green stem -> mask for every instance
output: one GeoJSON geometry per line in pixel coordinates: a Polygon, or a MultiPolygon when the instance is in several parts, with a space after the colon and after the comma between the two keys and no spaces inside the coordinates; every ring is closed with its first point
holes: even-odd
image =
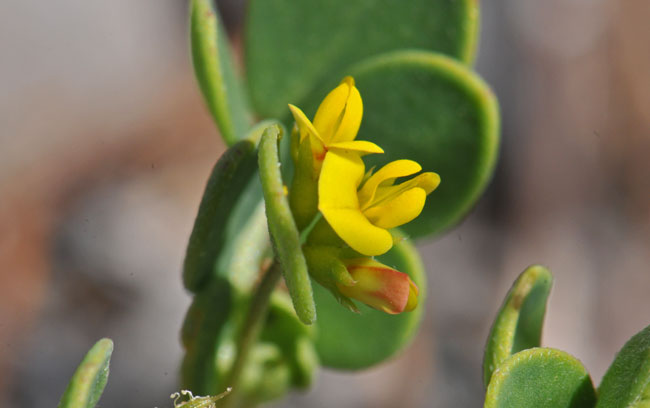
{"type": "Polygon", "coordinates": [[[271,295],[281,276],[281,265],[275,260],[263,277],[254,294],[237,342],[237,354],[228,378],[227,385],[232,388],[231,396],[224,400],[224,407],[229,408],[237,405],[239,397],[239,386],[241,375],[251,348],[257,339],[263,322],[266,316],[271,295]]]}

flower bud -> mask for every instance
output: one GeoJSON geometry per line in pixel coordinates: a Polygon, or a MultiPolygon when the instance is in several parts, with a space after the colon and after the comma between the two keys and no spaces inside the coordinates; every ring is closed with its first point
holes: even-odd
{"type": "Polygon", "coordinates": [[[408,275],[378,262],[370,258],[356,258],[343,261],[349,273],[356,283],[350,286],[337,283],[337,288],[343,295],[360,301],[374,308],[390,314],[396,314],[414,309],[417,305],[418,288],[408,275]]]}

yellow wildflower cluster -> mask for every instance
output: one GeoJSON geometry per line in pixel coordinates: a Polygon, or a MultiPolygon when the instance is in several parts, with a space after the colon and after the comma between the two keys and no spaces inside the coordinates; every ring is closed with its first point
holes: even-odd
{"type": "Polygon", "coordinates": [[[290,204],[299,229],[305,229],[319,212],[324,216],[312,229],[304,249],[311,275],[328,289],[346,306],[356,310],[350,298],[356,299],[377,309],[392,314],[412,310],[417,304],[417,287],[406,274],[382,264],[368,257],[384,254],[392,247],[394,239],[389,230],[415,219],[422,211],[426,198],[440,183],[439,175],[431,172],[422,173],[408,180],[396,184],[397,179],[421,172],[421,166],[412,160],[399,160],[388,163],[376,172],[366,170],[361,156],[385,152],[373,142],[355,140],[361,123],[363,108],[361,97],[352,77],[347,77],[328,94],[319,107],[312,123],[300,109],[292,105],[288,105],[297,124],[292,135],[292,156],[296,170],[290,194],[290,204]]]}

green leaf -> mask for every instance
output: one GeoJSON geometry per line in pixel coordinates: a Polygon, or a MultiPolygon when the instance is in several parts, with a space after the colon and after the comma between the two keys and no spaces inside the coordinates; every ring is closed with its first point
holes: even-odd
{"type": "Polygon", "coordinates": [[[416,249],[408,240],[396,244],[388,253],[376,258],[381,262],[408,274],[419,288],[418,305],[414,311],[395,315],[390,315],[358,303],[361,314],[357,314],[348,310],[338,303],[329,291],[319,285],[315,285],[314,292],[318,313],[316,347],[322,363],[325,366],[341,369],[355,370],[370,367],[387,359],[408,345],[416,333],[425,307],[426,297],[426,278],[421,261],[416,249]]]}
{"type": "Polygon", "coordinates": [[[402,0],[250,0],[245,31],[245,59],[252,100],[257,112],[266,117],[284,117],[287,103],[300,104],[313,90],[315,85],[327,81],[338,81],[345,75],[344,70],[350,65],[381,53],[402,49],[421,49],[438,51],[467,62],[471,61],[475,53],[479,11],[478,0],[409,0],[408,5],[402,0]]]}
{"type": "Polygon", "coordinates": [[[212,5],[212,0],[192,0],[190,13],[191,47],[193,63],[197,80],[209,110],[216,122],[226,143],[231,145],[244,136],[251,123],[251,117],[245,96],[234,70],[231,53],[228,44],[228,40],[218,15],[212,5]]]}
{"type": "Polygon", "coordinates": [[[596,395],[589,375],[581,363],[572,356],[562,351],[546,348],[533,348],[516,353],[500,364],[491,379],[486,395],[484,408],[593,408],[596,402],[596,395]]]}
{"type": "Polygon", "coordinates": [[[103,338],[96,343],[88,352],[75,372],[68,385],[58,405],[59,408],[94,408],[101,396],[108,379],[110,358],[113,350],[113,341],[107,338],[103,338]]]}
{"type": "Polygon", "coordinates": [[[603,378],[599,388],[599,399],[596,408],[650,408],[650,325],[629,340],[620,351],[603,378]]]}
{"type": "MultiPolygon", "coordinates": [[[[349,73],[354,76],[364,102],[364,116],[357,139],[371,141],[381,146],[387,152],[382,155],[368,155],[366,161],[368,166],[384,164],[396,159],[411,159],[421,164],[424,171],[433,171],[441,176],[441,184],[427,199],[423,212],[416,220],[401,228],[412,237],[439,233],[460,222],[472,208],[483,192],[491,178],[496,163],[499,140],[499,117],[497,100],[487,85],[468,67],[446,56],[422,51],[405,51],[383,55],[351,68],[349,73]]],[[[314,114],[320,98],[307,105],[309,114],[314,114]]],[[[322,98],[324,91],[316,97],[322,98]]]]}
{"type": "Polygon", "coordinates": [[[312,324],[316,319],[316,313],[310,280],[305,259],[301,247],[300,235],[293,218],[285,192],[285,187],[282,180],[278,149],[278,141],[282,134],[280,126],[267,126],[260,142],[259,153],[259,161],[260,175],[266,208],[268,224],[275,254],[281,265],[284,277],[297,314],[301,321],[306,324],[312,324]]]}
{"type": "Polygon", "coordinates": [[[211,285],[195,296],[191,305],[186,315],[181,334],[182,343],[185,349],[185,355],[181,367],[181,381],[183,389],[188,389],[197,394],[206,395],[219,393],[224,390],[223,377],[219,371],[217,364],[217,353],[220,349],[221,341],[227,328],[228,321],[233,319],[233,296],[232,289],[228,281],[223,278],[219,277],[212,281],[211,285]]]}
{"type": "Polygon", "coordinates": [[[534,264],[522,272],[508,293],[496,317],[487,340],[484,354],[483,369],[484,384],[487,388],[494,371],[502,362],[515,353],[527,349],[540,346],[542,330],[547,300],[552,284],[552,275],[546,268],[534,264]]]}
{"type": "Polygon", "coordinates": [[[257,176],[257,145],[262,132],[272,121],[263,122],[252,129],[246,138],[228,149],[219,159],[214,167],[207,183],[190,238],[183,267],[183,280],[186,288],[194,293],[210,283],[211,276],[218,274],[228,274],[232,253],[238,248],[234,246],[237,237],[250,221],[261,198],[261,189],[257,176]]]}

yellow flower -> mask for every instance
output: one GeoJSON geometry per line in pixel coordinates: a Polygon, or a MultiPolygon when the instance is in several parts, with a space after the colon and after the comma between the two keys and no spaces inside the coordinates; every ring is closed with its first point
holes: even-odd
{"type": "Polygon", "coordinates": [[[370,142],[354,140],[359,128],[363,112],[362,100],[352,77],[345,77],[337,87],[328,94],[319,107],[312,123],[300,109],[293,105],[289,105],[297,125],[292,135],[292,156],[296,170],[292,184],[289,200],[291,209],[299,229],[306,227],[317,213],[318,209],[317,185],[323,161],[328,151],[344,149],[359,152],[359,154],[376,153],[384,153],[380,147],[370,142]]]}
{"type": "Polygon", "coordinates": [[[440,176],[431,172],[426,172],[399,184],[394,184],[397,178],[413,175],[421,170],[421,166],[412,160],[398,160],[387,164],[374,174],[364,177],[365,167],[358,151],[336,149],[328,152],[323,162],[318,187],[318,208],[337,235],[354,250],[364,255],[371,256],[380,255],[388,251],[393,246],[393,238],[388,230],[406,223],[417,217],[422,211],[426,198],[440,183],[440,176]]]}
{"type": "Polygon", "coordinates": [[[299,130],[299,142],[300,146],[308,138],[312,153],[313,167],[317,175],[327,152],[331,149],[344,149],[367,153],[383,153],[382,149],[373,143],[365,141],[354,141],[360,125],[363,113],[362,99],[352,77],[344,78],[338,86],[328,94],[319,107],[312,123],[298,107],[288,104],[299,130]]]}
{"type": "Polygon", "coordinates": [[[358,300],[378,310],[391,314],[396,314],[413,310],[417,306],[418,289],[414,282],[405,274],[369,258],[344,259],[345,266],[355,283],[351,285],[337,283],[337,288],[344,296],[358,300]]]}

